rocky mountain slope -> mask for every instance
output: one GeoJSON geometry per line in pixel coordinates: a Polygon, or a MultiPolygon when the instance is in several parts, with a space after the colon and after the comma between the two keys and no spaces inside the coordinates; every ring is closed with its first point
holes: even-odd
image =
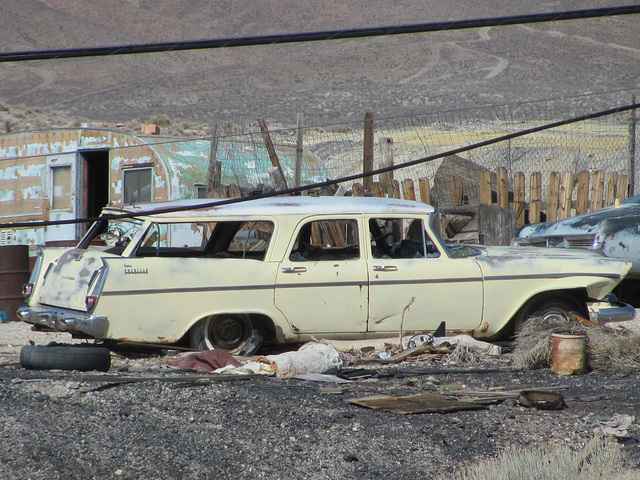
{"type": "MultiPolygon", "coordinates": [[[[296,113],[304,113],[311,123],[360,119],[367,110],[384,116],[551,99],[567,109],[610,108],[611,98],[595,99],[591,94],[612,91],[630,93],[640,85],[640,16],[633,15],[596,19],[321,42],[76,59],[0,63],[0,104],[5,106],[5,118],[20,128],[20,119],[6,113],[20,109],[104,122],[147,121],[151,115],[161,114],[207,124],[227,117],[262,118],[293,123],[296,113]]],[[[329,0],[314,3],[291,0],[236,1],[172,0],[103,0],[99,6],[78,0],[4,0],[0,17],[0,50],[6,52],[248,36],[433,22],[604,7],[608,5],[630,5],[629,1],[538,0],[516,3],[503,0],[482,4],[468,0],[457,2],[405,0],[329,0]]]]}

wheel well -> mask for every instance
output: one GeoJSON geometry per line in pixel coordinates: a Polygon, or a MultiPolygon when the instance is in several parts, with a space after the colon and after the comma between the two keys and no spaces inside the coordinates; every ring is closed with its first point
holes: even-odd
{"type": "Polygon", "coordinates": [[[576,288],[574,289],[568,289],[544,291],[536,294],[524,301],[518,310],[513,315],[508,322],[498,333],[494,338],[507,338],[513,335],[516,322],[517,319],[523,310],[532,303],[537,301],[542,298],[549,296],[569,295],[582,305],[585,311],[584,313],[587,313],[586,303],[589,297],[585,288],[576,288]]]}
{"type": "Polygon", "coordinates": [[[265,334],[265,341],[273,341],[276,337],[276,330],[275,325],[272,319],[266,315],[253,313],[255,314],[248,314],[253,325],[260,325],[263,327],[265,334]]]}

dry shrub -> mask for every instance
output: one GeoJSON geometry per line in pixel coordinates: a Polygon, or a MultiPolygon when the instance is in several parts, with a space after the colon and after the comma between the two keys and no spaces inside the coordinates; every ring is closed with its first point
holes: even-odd
{"type": "Polygon", "coordinates": [[[586,327],[576,322],[569,322],[558,318],[544,319],[536,318],[526,322],[514,343],[513,361],[516,366],[527,369],[546,368],[550,367],[552,363],[552,333],[586,334],[587,340],[587,366],[590,370],[599,371],[606,371],[624,374],[637,372],[640,368],[640,334],[626,331],[614,331],[608,328],[592,327],[586,327]]]}
{"type": "Polygon", "coordinates": [[[442,478],[450,480],[498,480],[531,479],[544,480],[571,479],[590,480],[610,478],[621,480],[638,479],[638,471],[625,467],[621,449],[615,440],[607,439],[598,435],[585,448],[577,452],[565,447],[547,445],[534,449],[526,449],[513,447],[506,450],[494,459],[488,459],[442,478]]]}
{"type": "Polygon", "coordinates": [[[610,371],[623,374],[636,373],[640,370],[640,334],[633,332],[617,332],[604,328],[591,328],[587,330],[587,343],[588,365],[592,370],[599,371],[610,371]]]}
{"type": "Polygon", "coordinates": [[[556,316],[545,318],[530,318],[525,322],[514,343],[513,361],[517,367],[528,369],[546,368],[551,365],[552,359],[552,342],[551,335],[554,333],[563,333],[580,334],[585,332],[585,327],[576,322],[569,322],[556,316]]]}

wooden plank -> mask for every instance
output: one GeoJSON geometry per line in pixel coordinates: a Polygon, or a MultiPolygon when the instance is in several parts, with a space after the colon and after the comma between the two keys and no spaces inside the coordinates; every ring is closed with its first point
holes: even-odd
{"type": "Polygon", "coordinates": [[[296,153],[295,161],[294,178],[294,186],[298,188],[301,184],[301,174],[303,159],[304,147],[303,149],[304,127],[304,115],[298,112],[297,117],[297,130],[296,153]]]}
{"type": "Polygon", "coordinates": [[[629,183],[629,179],[628,175],[620,175],[618,185],[617,193],[616,197],[618,200],[622,200],[626,199],[628,195],[629,183]]]}
{"type": "Polygon", "coordinates": [[[277,170],[277,174],[280,178],[285,188],[287,188],[286,178],[283,171],[278,158],[269,133],[266,123],[263,119],[258,119],[258,123],[260,127],[263,138],[264,143],[269,155],[270,160],[273,166],[277,170]]]}
{"type": "MultiPolygon", "coordinates": [[[[382,167],[389,167],[394,165],[393,148],[393,138],[389,137],[384,137],[379,140],[379,144],[382,161],[382,167]]],[[[386,172],[379,175],[379,179],[382,184],[384,192],[388,191],[390,185],[394,178],[394,170],[386,172]]]]}
{"type": "Polygon", "coordinates": [[[570,217],[572,206],[571,202],[574,183],[574,176],[572,172],[565,172],[562,176],[562,181],[561,181],[559,197],[558,219],[564,219],[570,217]]]}
{"type": "Polygon", "coordinates": [[[420,197],[422,202],[429,204],[431,203],[430,196],[430,182],[428,177],[423,177],[419,179],[419,183],[420,197]]]}
{"type": "Polygon", "coordinates": [[[517,172],[514,177],[514,200],[512,209],[516,211],[516,227],[520,227],[524,225],[525,194],[525,175],[521,172],[517,172]]]}
{"type": "Polygon", "coordinates": [[[397,180],[393,180],[391,183],[388,193],[388,197],[391,198],[401,199],[400,192],[400,188],[399,183],[397,180]]]}
{"type": "Polygon", "coordinates": [[[216,168],[216,161],[219,137],[218,134],[218,124],[215,124],[212,128],[212,134],[211,145],[209,153],[209,159],[207,177],[207,194],[208,198],[213,198],[214,191],[220,186],[220,177],[218,172],[222,173],[220,168],[219,172],[216,168]]]}
{"type": "Polygon", "coordinates": [[[231,184],[228,188],[228,194],[230,198],[238,198],[242,197],[242,195],[241,190],[239,186],[235,184],[231,184]]]}
{"type": "Polygon", "coordinates": [[[601,170],[597,170],[599,171],[594,172],[592,182],[590,200],[590,210],[592,211],[600,209],[603,207],[604,195],[604,172],[601,170]]]}
{"type": "Polygon", "coordinates": [[[541,205],[541,198],[542,176],[540,172],[535,172],[531,174],[530,187],[530,199],[531,201],[529,207],[529,223],[540,223],[541,205]]]}
{"type": "Polygon", "coordinates": [[[554,221],[558,219],[558,205],[560,185],[560,174],[557,172],[550,172],[549,191],[547,203],[547,221],[554,221]]]}
{"type": "Polygon", "coordinates": [[[416,199],[415,194],[414,184],[413,180],[409,179],[405,179],[402,183],[403,197],[407,200],[414,200],[416,199]]]}
{"type": "Polygon", "coordinates": [[[355,182],[352,186],[352,192],[353,196],[357,196],[361,197],[364,196],[364,188],[362,184],[358,182],[355,182]]]}
{"type": "MultiPolygon", "coordinates": [[[[363,163],[363,173],[372,172],[374,165],[374,140],[373,117],[373,112],[368,112],[365,114],[364,127],[363,163]]],[[[363,182],[364,190],[370,192],[372,191],[373,177],[371,176],[363,177],[363,182]]]]}
{"type": "Polygon", "coordinates": [[[509,208],[508,189],[508,180],[507,169],[504,167],[499,167],[497,172],[498,194],[498,205],[505,210],[509,208]]]}
{"type": "Polygon", "coordinates": [[[474,410],[487,408],[487,405],[476,404],[468,402],[463,402],[455,398],[446,396],[436,392],[427,392],[423,393],[405,396],[398,396],[382,394],[368,397],[348,399],[346,401],[353,404],[372,409],[402,414],[423,413],[441,413],[465,410],[474,410]]]}
{"type": "Polygon", "coordinates": [[[452,175],[449,179],[450,192],[451,198],[451,206],[457,206],[462,204],[462,183],[460,182],[452,175]]]}
{"type": "Polygon", "coordinates": [[[605,188],[605,207],[613,204],[615,200],[616,196],[616,191],[618,173],[613,171],[608,173],[606,177],[605,188]]]}
{"type": "Polygon", "coordinates": [[[576,210],[576,214],[579,215],[587,213],[588,209],[589,191],[589,185],[590,175],[588,171],[583,171],[578,174],[577,183],[577,193],[576,210]]]}
{"type": "Polygon", "coordinates": [[[385,197],[383,187],[381,182],[374,182],[372,186],[372,192],[374,197],[385,197]]]}
{"type": "MultiPolygon", "coordinates": [[[[491,185],[491,174],[488,170],[484,170],[480,172],[480,203],[487,204],[492,204],[491,185]]],[[[458,205],[462,204],[461,200],[458,205]]]]}

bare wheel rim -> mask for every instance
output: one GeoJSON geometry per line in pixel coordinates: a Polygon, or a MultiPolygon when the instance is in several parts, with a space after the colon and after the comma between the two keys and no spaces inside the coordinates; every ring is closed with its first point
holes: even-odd
{"type": "Polygon", "coordinates": [[[250,337],[251,329],[251,324],[249,319],[243,315],[223,315],[221,316],[208,318],[205,322],[204,329],[204,340],[208,349],[221,348],[227,350],[233,350],[241,348],[250,337]]]}

